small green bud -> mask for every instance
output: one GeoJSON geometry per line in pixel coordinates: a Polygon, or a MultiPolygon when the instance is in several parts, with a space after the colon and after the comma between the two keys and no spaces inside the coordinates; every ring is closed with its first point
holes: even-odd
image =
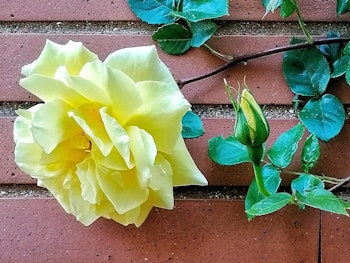
{"type": "Polygon", "coordinates": [[[236,111],[235,136],[239,142],[250,147],[257,147],[262,145],[267,139],[269,135],[269,125],[264,115],[262,110],[252,94],[248,89],[244,89],[241,96],[238,100],[237,107],[235,107],[236,111]]]}

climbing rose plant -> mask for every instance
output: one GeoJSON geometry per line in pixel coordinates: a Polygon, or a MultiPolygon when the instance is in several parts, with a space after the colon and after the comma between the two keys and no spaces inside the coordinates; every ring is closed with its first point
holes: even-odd
{"type": "MultiPolygon", "coordinates": [[[[350,182],[350,177],[339,179],[322,175],[311,174],[311,169],[316,166],[320,159],[320,141],[329,142],[340,133],[345,123],[345,111],[340,99],[329,93],[330,79],[344,76],[346,81],[350,85],[350,37],[342,37],[336,32],[329,32],[325,38],[316,39],[312,36],[303,20],[302,11],[298,0],[262,0],[261,3],[266,11],[262,18],[279,9],[280,16],[284,19],[294,14],[304,35],[303,39],[293,38],[288,46],[279,46],[276,42],[276,47],[270,49],[241,56],[224,54],[212,48],[207,42],[217,30],[217,25],[211,20],[228,14],[228,0],[191,1],[187,0],[128,0],[129,6],[136,16],[146,23],[161,25],[153,34],[152,38],[164,52],[173,55],[180,55],[192,48],[204,46],[213,54],[225,60],[225,64],[202,75],[178,81],[180,87],[207,78],[243,62],[283,51],[283,77],[294,96],[293,103],[300,122],[293,128],[281,134],[268,150],[265,144],[269,136],[269,124],[253,94],[245,84],[242,93],[236,91],[236,99],[230,90],[236,90],[225,81],[226,90],[235,111],[235,123],[232,133],[226,138],[219,136],[211,138],[208,145],[208,156],[215,162],[221,165],[236,165],[246,162],[252,163],[255,176],[248,190],[245,202],[245,211],[248,219],[274,212],[289,204],[298,205],[302,210],[308,206],[348,216],[350,204],[337,197],[332,191],[350,182]],[[287,169],[297,151],[300,143],[301,149],[301,172],[291,171],[287,169]],[[292,180],[290,191],[278,191],[284,175],[298,177],[292,180]],[[303,141],[305,128],[311,134],[303,141]],[[327,190],[327,182],[335,185],[327,190]]],[[[337,0],[333,10],[340,16],[350,11],[349,0],[337,0]]]]}
{"type": "Polygon", "coordinates": [[[190,104],[183,96],[167,67],[160,60],[154,46],[128,48],[119,50],[109,55],[103,62],[93,53],[78,42],[69,41],[65,46],[47,41],[42,53],[34,62],[21,68],[25,78],[20,80],[20,85],[43,101],[27,110],[18,110],[14,125],[15,161],[20,168],[37,180],[38,185],[48,189],[68,213],[72,214],[85,225],[89,225],[99,217],[110,218],[124,225],[133,224],[139,226],[143,223],[153,206],[171,210],[174,205],[173,186],[194,185],[206,185],[207,181],[194,163],[186,148],[181,134],[182,130],[181,120],[190,109],[190,104]]]}

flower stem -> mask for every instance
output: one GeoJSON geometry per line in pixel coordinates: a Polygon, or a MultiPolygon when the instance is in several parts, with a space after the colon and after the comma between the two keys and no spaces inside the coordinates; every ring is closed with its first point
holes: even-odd
{"type": "Polygon", "coordinates": [[[258,188],[260,193],[266,197],[270,196],[270,194],[265,187],[262,174],[262,166],[259,164],[261,163],[257,164],[254,162],[252,162],[253,167],[254,171],[255,178],[257,185],[258,188]]]}
{"type": "Polygon", "coordinates": [[[296,6],[296,11],[298,19],[298,22],[306,38],[308,43],[311,45],[314,43],[314,39],[313,38],[310,34],[303,21],[302,15],[300,10],[299,5],[297,0],[294,1],[294,2],[296,6]]]}

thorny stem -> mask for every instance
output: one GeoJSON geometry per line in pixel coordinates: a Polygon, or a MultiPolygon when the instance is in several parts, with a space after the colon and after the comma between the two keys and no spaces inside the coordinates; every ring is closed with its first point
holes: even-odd
{"type": "Polygon", "coordinates": [[[259,52],[245,55],[237,57],[231,59],[224,65],[208,73],[199,76],[178,81],[178,84],[181,90],[185,85],[213,76],[217,74],[230,68],[242,62],[246,62],[250,60],[270,55],[288,51],[301,49],[325,44],[344,43],[350,41],[350,36],[348,37],[327,38],[323,38],[316,40],[311,44],[307,42],[305,43],[300,43],[292,44],[285,46],[278,47],[259,52]]]}

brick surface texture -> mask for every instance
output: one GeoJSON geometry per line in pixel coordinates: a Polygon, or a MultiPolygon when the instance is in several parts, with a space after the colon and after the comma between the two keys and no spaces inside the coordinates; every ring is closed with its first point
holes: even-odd
{"type": "MultiPolygon", "coordinates": [[[[196,188],[175,201],[175,209],[170,211],[154,208],[142,227],[124,227],[110,220],[100,219],[89,227],[85,227],[72,216],[65,213],[55,200],[47,195],[32,195],[36,182],[17,167],[14,161],[14,145],[12,131],[16,105],[25,105],[39,102],[38,98],[27,92],[18,85],[22,66],[33,61],[42,49],[47,38],[63,44],[70,40],[80,41],[103,59],[110,53],[120,48],[154,44],[151,37],[153,27],[140,22],[130,10],[126,0],[114,0],[106,1],[90,0],[82,1],[0,0],[0,217],[0,262],[285,262],[321,263],[334,262],[350,262],[350,222],[348,218],[310,208],[303,211],[295,207],[287,207],[274,214],[258,218],[248,222],[244,213],[244,202],[241,196],[214,196],[208,191],[203,194],[196,188]],[[100,31],[101,26],[112,26],[112,30],[100,31]]],[[[267,148],[284,131],[297,123],[291,104],[293,96],[282,76],[282,53],[243,63],[214,76],[185,86],[182,91],[188,100],[203,111],[203,120],[206,133],[202,138],[185,141],[195,162],[208,180],[210,189],[246,189],[253,178],[252,168],[247,164],[232,166],[220,166],[212,162],[207,155],[208,139],[221,134],[226,136],[232,132],[234,121],[232,111],[226,115],[217,110],[222,106],[230,111],[229,101],[222,82],[225,77],[232,85],[245,79],[259,102],[276,113],[270,116],[271,136],[267,143],[267,148]]],[[[218,23],[222,26],[208,44],[224,53],[239,56],[288,44],[292,35],[301,35],[300,30],[292,33],[290,28],[299,28],[295,16],[282,21],[277,11],[263,18],[264,12],[260,0],[229,0],[230,15],[219,19],[218,23]]],[[[183,56],[176,57],[165,54],[157,47],[161,58],[178,81],[204,74],[224,64],[222,60],[214,56],[205,48],[192,49],[183,56]]],[[[344,129],[338,137],[328,144],[321,143],[322,155],[320,163],[312,172],[316,174],[322,173],[345,179],[350,173],[350,126],[347,120],[344,129]]],[[[350,14],[337,16],[335,10],[336,0],[314,1],[299,1],[304,18],[314,32],[324,32],[328,28],[341,31],[346,35],[350,35],[350,14]]],[[[335,80],[330,91],[339,96],[344,104],[350,104],[350,89],[344,80],[335,80]]],[[[300,171],[300,150],[290,168],[300,171]]],[[[285,177],[281,183],[285,186],[289,185],[293,177],[285,177]]],[[[349,184],[342,189],[349,192],[349,184]]]]}

